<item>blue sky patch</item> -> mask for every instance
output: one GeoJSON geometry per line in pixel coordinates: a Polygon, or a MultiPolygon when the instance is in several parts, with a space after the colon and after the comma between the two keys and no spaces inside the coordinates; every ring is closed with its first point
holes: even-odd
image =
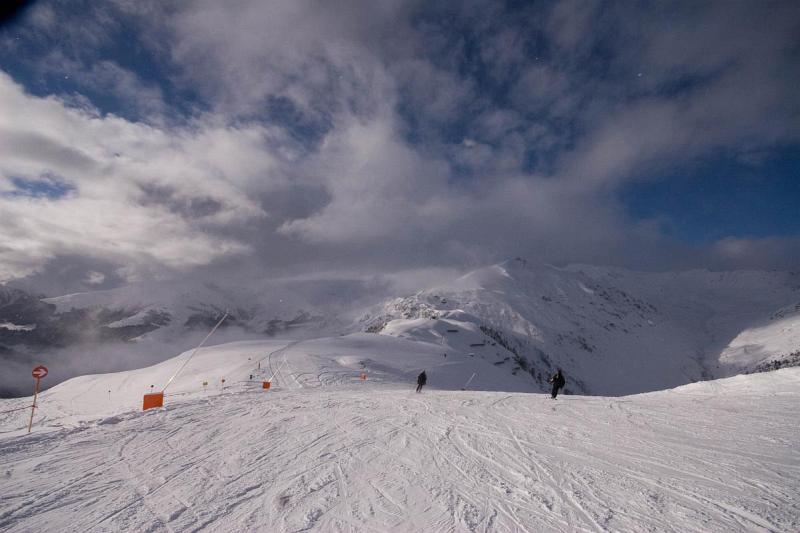
{"type": "Polygon", "coordinates": [[[694,165],[670,171],[643,182],[632,183],[622,191],[621,198],[630,214],[637,219],[661,219],[665,222],[664,229],[679,240],[692,243],[708,243],[727,237],[751,237],[788,236],[800,234],[800,146],[780,148],[763,161],[748,163],[730,155],[719,155],[703,159],[694,165]]]}
{"type": "Polygon", "coordinates": [[[37,179],[29,179],[18,177],[12,177],[10,181],[17,190],[5,193],[10,196],[40,198],[45,198],[53,200],[60,199],[75,191],[75,187],[64,181],[53,177],[49,177],[37,179]]]}

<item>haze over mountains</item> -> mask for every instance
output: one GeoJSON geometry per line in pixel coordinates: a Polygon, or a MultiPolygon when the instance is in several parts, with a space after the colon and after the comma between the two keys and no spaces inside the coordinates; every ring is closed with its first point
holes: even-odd
{"type": "Polygon", "coordinates": [[[546,377],[558,366],[570,376],[569,391],[587,394],[617,395],[664,389],[695,381],[798,364],[800,345],[800,273],[746,271],[645,273],[607,267],[579,266],[559,268],[519,258],[476,270],[446,283],[405,294],[392,294],[388,285],[344,279],[280,280],[265,282],[259,287],[227,287],[196,283],[142,283],[109,290],[42,298],[19,289],[3,288],[0,294],[0,356],[5,369],[0,389],[4,397],[30,393],[24,380],[32,363],[46,363],[52,370],[49,386],[75,375],[137,368],[165,360],[197,343],[226,311],[230,314],[212,342],[261,338],[304,339],[362,332],[401,337],[440,345],[442,351],[475,357],[527,381],[531,390],[544,390],[546,377]]]}

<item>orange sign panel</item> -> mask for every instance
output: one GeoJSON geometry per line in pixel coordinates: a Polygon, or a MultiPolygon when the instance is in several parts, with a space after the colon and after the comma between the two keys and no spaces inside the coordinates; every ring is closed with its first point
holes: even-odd
{"type": "Polygon", "coordinates": [[[143,400],[143,410],[147,410],[153,408],[162,407],[163,403],[164,393],[160,392],[156,393],[145,394],[143,400]]]}

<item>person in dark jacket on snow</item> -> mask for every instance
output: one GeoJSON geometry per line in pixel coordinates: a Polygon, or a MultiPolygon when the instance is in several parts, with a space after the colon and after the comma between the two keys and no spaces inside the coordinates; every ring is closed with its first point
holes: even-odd
{"type": "Polygon", "coordinates": [[[416,392],[420,394],[422,387],[426,384],[427,380],[426,372],[422,371],[418,376],[417,381],[417,387],[416,392]]]}
{"type": "Polygon", "coordinates": [[[559,390],[565,386],[565,379],[560,368],[557,373],[552,376],[548,382],[552,384],[551,398],[556,399],[559,390]]]}

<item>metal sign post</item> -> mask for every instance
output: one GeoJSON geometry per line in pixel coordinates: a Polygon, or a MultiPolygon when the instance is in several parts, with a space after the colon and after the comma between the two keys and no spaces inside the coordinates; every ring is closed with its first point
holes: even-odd
{"type": "Polygon", "coordinates": [[[29,422],[28,433],[30,433],[32,428],[32,423],[36,406],[40,382],[40,379],[44,377],[48,374],[47,368],[42,365],[33,368],[32,375],[35,379],[34,393],[33,402],[31,408],[31,414],[29,422]]]}

